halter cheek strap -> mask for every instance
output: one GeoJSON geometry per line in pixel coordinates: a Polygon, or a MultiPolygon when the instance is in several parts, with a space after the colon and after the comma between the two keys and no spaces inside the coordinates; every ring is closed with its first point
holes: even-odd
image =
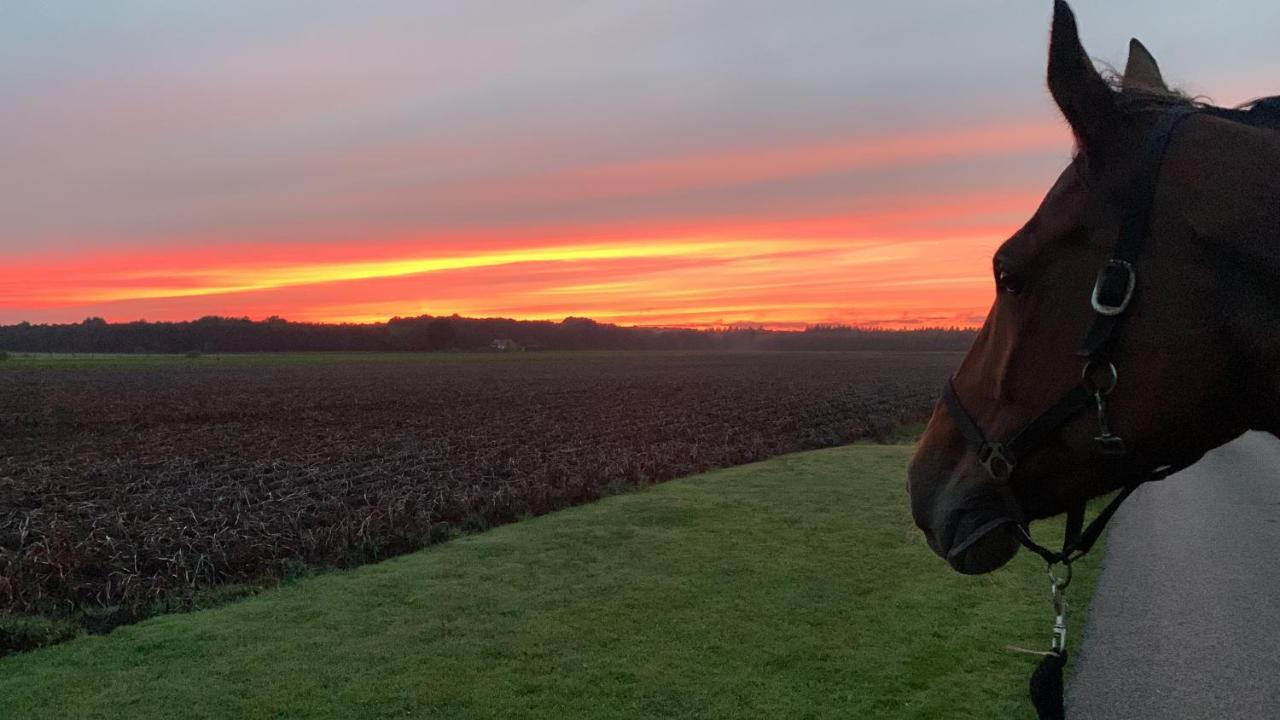
{"type": "Polygon", "coordinates": [[[1148,236],[1158,183],[1164,157],[1179,124],[1188,117],[1200,111],[1195,106],[1179,106],[1162,113],[1146,140],[1140,160],[1139,171],[1126,204],[1112,258],[1100,271],[1091,300],[1096,315],[1093,324],[1077,354],[1082,357],[1093,358],[1110,351],[1109,342],[1125,312],[1137,286],[1135,267],[1148,236]]]}

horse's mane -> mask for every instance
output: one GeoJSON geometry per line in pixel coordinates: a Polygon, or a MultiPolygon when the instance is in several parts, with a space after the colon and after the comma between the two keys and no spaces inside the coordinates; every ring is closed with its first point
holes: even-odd
{"type": "Polygon", "coordinates": [[[1280,95],[1261,97],[1231,108],[1226,108],[1214,105],[1210,99],[1201,96],[1192,97],[1178,90],[1170,90],[1166,92],[1154,92],[1124,87],[1122,74],[1111,71],[1103,74],[1121,99],[1122,111],[1138,113],[1178,106],[1192,105],[1205,113],[1253,126],[1280,129],[1280,95]]]}
{"type": "Polygon", "coordinates": [[[1280,96],[1272,96],[1256,99],[1235,108],[1222,108],[1206,104],[1201,105],[1202,110],[1211,114],[1254,126],[1280,129],[1280,96]]]}

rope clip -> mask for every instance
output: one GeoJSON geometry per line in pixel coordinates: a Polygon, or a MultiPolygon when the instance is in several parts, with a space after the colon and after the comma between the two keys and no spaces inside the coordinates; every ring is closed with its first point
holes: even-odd
{"type": "Polygon", "coordinates": [[[1051,645],[1051,652],[1059,655],[1065,652],[1067,639],[1067,630],[1066,619],[1068,604],[1065,594],[1066,589],[1070,584],[1072,576],[1072,567],[1069,561],[1062,564],[1066,572],[1061,576],[1054,573],[1054,564],[1049,564],[1047,573],[1051,581],[1051,597],[1055,615],[1051,645]]]}

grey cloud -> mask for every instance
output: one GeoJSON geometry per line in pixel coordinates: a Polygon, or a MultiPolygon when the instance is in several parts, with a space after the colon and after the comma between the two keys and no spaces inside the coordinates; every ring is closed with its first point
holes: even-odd
{"type": "MultiPolygon", "coordinates": [[[[449,210],[410,200],[401,206],[359,193],[345,203],[334,190],[363,176],[331,161],[403,146],[416,149],[387,170],[403,184],[446,185],[472,173],[471,162],[497,178],[720,148],[787,146],[814,136],[873,137],[887,132],[1051,119],[1055,113],[1042,88],[1042,63],[1050,3],[1021,0],[896,3],[817,0],[787,2],[658,0],[626,2],[170,2],[15,3],[0,28],[0,213],[0,254],[22,254],[35,248],[90,249],[190,235],[233,241],[262,222],[283,233],[292,221],[304,233],[320,211],[333,226],[358,225],[385,217],[440,224],[450,221],[449,210]],[[322,209],[305,199],[324,198],[322,209]]],[[[1229,103],[1279,88],[1257,85],[1280,61],[1280,5],[1256,0],[1234,3],[1081,0],[1075,4],[1089,49],[1120,66],[1129,35],[1140,35],[1175,81],[1229,103]]],[[[856,198],[893,188],[953,182],[964,169],[908,166],[874,176],[764,184],[754,189],[710,188],[676,198],[646,198],[538,209],[537,222],[666,213],[747,213],[764,198],[779,212],[812,208],[806,193],[856,198]]],[[[1003,175],[972,163],[973,184],[1051,178],[1060,159],[1036,155],[1003,175]]],[[[506,198],[493,196],[487,216],[498,222],[519,222],[506,198]]],[[[477,204],[460,223],[485,222],[484,197],[477,204]]]]}

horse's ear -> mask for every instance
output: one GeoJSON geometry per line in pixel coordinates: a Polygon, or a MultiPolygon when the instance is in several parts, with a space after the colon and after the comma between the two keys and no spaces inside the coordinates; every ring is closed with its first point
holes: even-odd
{"type": "Polygon", "coordinates": [[[1082,150],[1086,152],[1099,150],[1104,146],[1109,135],[1119,124],[1116,94],[1096,69],[1081,44],[1074,15],[1069,5],[1063,0],[1056,0],[1050,43],[1048,65],[1048,85],[1052,95],[1072,129],[1082,150]]]}
{"type": "Polygon", "coordinates": [[[1124,73],[1123,86],[1124,90],[1133,90],[1152,93],[1165,94],[1169,91],[1155,59],[1143,44],[1134,37],[1130,42],[1128,59],[1124,73]]]}

